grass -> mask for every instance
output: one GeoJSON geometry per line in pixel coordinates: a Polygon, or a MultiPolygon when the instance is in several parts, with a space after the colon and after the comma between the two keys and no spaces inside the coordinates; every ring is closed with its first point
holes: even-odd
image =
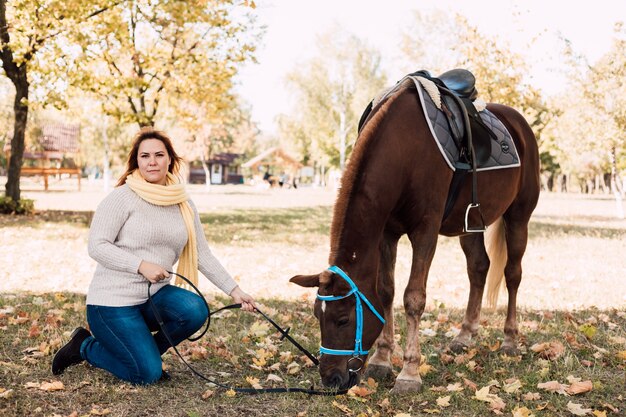
{"type": "MultiPolygon", "coordinates": [[[[71,368],[61,377],[53,377],[49,371],[52,356],[75,326],[84,324],[84,296],[69,293],[27,294],[0,294],[0,387],[6,398],[0,399],[0,415],[50,415],[175,416],[240,416],[397,415],[403,413],[411,415],[482,416],[493,414],[488,403],[473,398],[476,390],[494,383],[490,390],[504,401],[506,414],[524,406],[536,416],[567,416],[567,403],[571,401],[607,415],[621,415],[626,407],[624,396],[625,373],[626,313],[616,310],[602,312],[594,309],[571,312],[526,311],[521,313],[522,355],[514,358],[502,356],[494,350],[502,338],[503,312],[484,313],[482,330],[475,346],[468,353],[454,356],[445,349],[451,338],[446,333],[459,326],[462,311],[437,308],[424,313],[422,329],[430,329],[431,336],[422,336],[423,354],[426,360],[423,391],[419,394],[390,395],[390,382],[364,386],[366,390],[358,395],[311,397],[303,394],[249,395],[235,394],[211,386],[193,376],[171,352],[164,354],[164,362],[174,379],[148,387],[138,387],[123,383],[105,372],[83,364],[71,368]],[[570,376],[593,382],[593,391],[571,397],[538,389],[536,384],[553,380],[566,384],[570,376]],[[529,347],[541,342],[561,342],[565,348],[562,354],[554,360],[543,359],[529,347]],[[64,389],[46,392],[41,383],[61,380],[64,389]],[[512,380],[519,380],[520,388],[508,394],[504,388],[512,380]],[[449,395],[450,407],[439,406],[436,400],[449,395]],[[540,399],[524,399],[527,393],[539,393],[540,399]]],[[[208,336],[197,342],[183,342],[179,350],[201,372],[223,383],[247,388],[255,377],[264,387],[283,386],[309,387],[319,380],[317,372],[294,347],[283,341],[258,316],[236,312],[214,320],[208,336]],[[280,377],[284,382],[266,381],[269,374],[280,377]]],[[[318,347],[318,328],[308,303],[262,300],[265,312],[284,326],[292,326],[292,335],[311,351],[318,347]]],[[[398,333],[404,339],[404,319],[401,311],[397,311],[398,333]]],[[[397,373],[400,368],[399,360],[394,368],[397,373]]]]}
{"type": "MultiPolygon", "coordinates": [[[[568,402],[591,410],[587,415],[626,416],[626,310],[588,308],[563,312],[558,309],[523,310],[519,314],[522,356],[510,359],[497,353],[498,342],[502,340],[504,312],[483,312],[482,327],[475,345],[465,354],[453,355],[445,349],[460,324],[463,311],[431,300],[440,286],[438,299],[449,303],[456,286],[446,287],[457,274],[458,281],[465,289],[464,263],[456,238],[440,238],[432,278],[429,283],[429,303],[420,328],[425,365],[422,390],[419,394],[395,395],[389,393],[392,383],[365,384],[362,391],[337,397],[310,397],[302,394],[259,395],[233,395],[198,379],[171,353],[164,354],[164,362],[173,377],[171,381],[142,388],[123,383],[99,369],[83,364],[71,368],[63,376],[53,377],[50,372],[51,358],[76,326],[85,324],[84,294],[20,292],[0,293],[0,416],[57,416],[111,415],[112,416],[412,416],[437,415],[446,417],[495,415],[489,403],[475,399],[476,391],[490,385],[489,393],[498,396],[505,403],[501,412],[506,416],[569,416],[568,402]],[[536,384],[554,381],[570,386],[574,378],[593,383],[591,392],[568,396],[538,388],[536,384]],[[559,354],[547,360],[530,348],[548,342],[559,354]],[[51,391],[47,382],[62,381],[63,389],[51,391]]],[[[565,299],[594,299],[599,297],[611,305],[623,305],[621,270],[626,229],[623,223],[569,214],[564,216],[539,214],[531,224],[523,289],[529,291],[520,301],[536,298],[541,303],[559,295],[565,299]]],[[[226,313],[224,317],[212,321],[212,327],[205,338],[195,343],[183,342],[180,351],[201,372],[221,382],[247,388],[257,380],[263,386],[319,387],[319,372],[256,316],[243,313],[226,313]],[[268,381],[270,373],[284,381],[268,381]]],[[[290,247],[315,248],[328,239],[332,207],[221,210],[200,215],[210,244],[253,254],[258,244],[270,245],[281,253],[290,247]]],[[[76,251],[83,247],[92,212],[41,211],[36,216],[0,216],[0,229],[15,245],[34,245],[32,235],[41,240],[41,248],[58,240],[57,251],[65,242],[76,241],[68,250],[76,251]]],[[[319,345],[319,330],[309,302],[261,299],[263,310],[283,326],[292,326],[291,334],[309,350],[315,351],[319,345]]],[[[403,347],[406,327],[402,310],[396,310],[398,344],[403,347]]],[[[34,255],[44,256],[42,267],[64,266],[50,258],[45,263],[45,254],[18,252],[32,263],[34,255]]],[[[401,242],[400,253],[411,250],[405,238],[401,242]]],[[[401,370],[401,358],[395,357],[394,372],[401,370]]],[[[213,310],[228,300],[220,298],[211,306],[213,310]]],[[[399,258],[398,268],[404,268],[405,259],[399,258]]]]}

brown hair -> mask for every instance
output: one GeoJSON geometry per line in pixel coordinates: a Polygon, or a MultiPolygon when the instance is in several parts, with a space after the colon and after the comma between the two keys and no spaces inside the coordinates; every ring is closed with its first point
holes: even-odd
{"type": "Polygon", "coordinates": [[[126,170],[122,176],[120,177],[116,186],[121,186],[125,184],[127,178],[134,170],[138,169],[138,164],[137,160],[138,156],[138,149],[142,141],[149,139],[155,139],[160,141],[164,144],[171,161],[168,170],[171,173],[176,175],[179,171],[180,165],[182,159],[174,150],[171,139],[162,131],[156,130],[152,127],[142,127],[135,136],[130,153],[129,153],[126,170]]]}

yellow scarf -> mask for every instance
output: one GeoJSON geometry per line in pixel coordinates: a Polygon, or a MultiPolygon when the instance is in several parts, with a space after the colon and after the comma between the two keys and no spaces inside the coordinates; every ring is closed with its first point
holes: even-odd
{"type": "MultiPolygon", "coordinates": [[[[194,226],[194,213],[188,201],[188,197],[184,186],[177,177],[168,172],[165,186],[149,183],[141,175],[138,169],[127,177],[126,182],[131,189],[144,200],[149,203],[161,206],[166,206],[178,204],[188,233],[188,240],[182,252],[178,262],[177,273],[182,275],[189,279],[193,284],[197,286],[198,280],[198,258],[195,229],[194,226]]],[[[178,285],[184,283],[181,279],[177,277],[174,284],[178,285]]]]}

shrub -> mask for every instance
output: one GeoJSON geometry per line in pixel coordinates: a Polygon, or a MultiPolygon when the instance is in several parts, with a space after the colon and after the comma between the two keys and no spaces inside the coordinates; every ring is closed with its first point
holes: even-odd
{"type": "Polygon", "coordinates": [[[34,213],[34,200],[28,199],[21,199],[15,202],[10,196],[0,196],[0,214],[18,214],[16,215],[30,214],[34,213]]]}

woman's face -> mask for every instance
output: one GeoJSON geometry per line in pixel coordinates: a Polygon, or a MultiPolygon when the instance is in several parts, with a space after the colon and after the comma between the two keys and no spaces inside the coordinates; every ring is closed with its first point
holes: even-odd
{"type": "Polygon", "coordinates": [[[147,182],[155,184],[164,185],[166,184],[166,178],[171,160],[164,144],[162,141],[155,139],[146,139],[141,142],[138,149],[138,165],[141,175],[147,182]]]}

